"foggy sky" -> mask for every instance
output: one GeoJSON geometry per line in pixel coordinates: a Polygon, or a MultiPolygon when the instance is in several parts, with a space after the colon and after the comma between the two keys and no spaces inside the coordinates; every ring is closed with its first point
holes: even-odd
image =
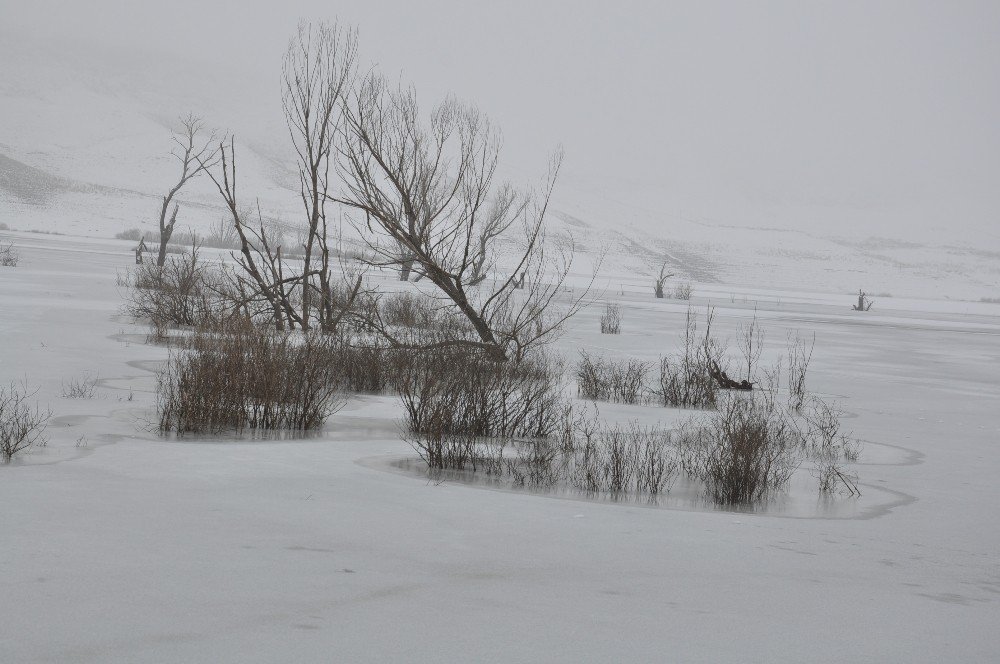
{"type": "Polygon", "coordinates": [[[362,60],[415,85],[426,107],[450,92],[483,108],[504,131],[506,159],[527,174],[541,175],[548,153],[560,142],[566,149],[566,177],[570,190],[592,185],[652,204],[664,199],[708,213],[721,209],[762,220],[780,207],[884,210],[885,233],[916,223],[997,230],[1000,221],[1000,2],[635,2],[208,2],[184,0],[152,3],[117,1],[50,3],[0,0],[0,39],[6,30],[43,44],[52,40],[181,57],[239,71],[275,96],[282,53],[300,18],[341,21],[359,27],[362,60]]]}

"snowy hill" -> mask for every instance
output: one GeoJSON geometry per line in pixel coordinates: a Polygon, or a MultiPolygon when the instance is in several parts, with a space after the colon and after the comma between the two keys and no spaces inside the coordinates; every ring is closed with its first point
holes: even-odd
{"type": "MultiPolygon", "coordinates": [[[[13,37],[0,40],[0,58],[11,65],[0,72],[0,107],[4,112],[0,141],[0,221],[12,229],[104,237],[135,227],[153,230],[160,197],[176,176],[171,149],[171,127],[189,110],[204,117],[207,124],[236,134],[242,191],[259,198],[266,213],[291,224],[298,218],[297,181],[277,90],[278,62],[271,71],[228,72],[191,60],[73,44],[41,45],[13,37]]],[[[755,200],[752,194],[701,188],[679,193],[641,179],[594,182],[573,165],[574,145],[567,145],[567,166],[556,190],[550,224],[573,235],[582,252],[581,271],[601,249],[607,252],[601,279],[609,286],[648,290],[650,277],[665,260],[680,279],[700,284],[726,284],[736,289],[763,288],[809,289],[848,294],[860,287],[875,293],[973,299],[1000,295],[1000,225],[973,220],[956,232],[948,222],[905,225],[905,234],[887,234],[879,219],[906,216],[906,210],[866,200],[825,201],[803,189],[799,198],[755,200]]],[[[211,183],[204,178],[183,191],[180,227],[204,231],[225,214],[211,183]]],[[[545,153],[539,152],[536,164],[507,164],[514,180],[531,180],[541,174],[545,153]]],[[[517,134],[518,127],[505,127],[506,134],[517,134]]]]}

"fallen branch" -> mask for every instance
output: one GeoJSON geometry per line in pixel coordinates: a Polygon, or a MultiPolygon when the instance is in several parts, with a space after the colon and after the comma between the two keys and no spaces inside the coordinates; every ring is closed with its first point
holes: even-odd
{"type": "Polygon", "coordinates": [[[747,380],[743,380],[738,382],[732,379],[721,369],[716,361],[710,359],[709,368],[709,374],[714,379],[721,389],[744,390],[748,391],[753,389],[753,384],[747,380]]]}

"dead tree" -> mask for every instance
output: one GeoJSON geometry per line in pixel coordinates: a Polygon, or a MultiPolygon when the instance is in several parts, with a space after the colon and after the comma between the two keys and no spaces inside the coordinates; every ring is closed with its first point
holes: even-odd
{"type": "MultiPolygon", "coordinates": [[[[726,347],[724,343],[720,344],[713,336],[712,329],[714,318],[714,309],[709,307],[706,316],[705,332],[698,351],[699,362],[703,362],[710,379],[721,389],[732,390],[752,390],[754,385],[749,379],[738,381],[733,379],[727,374],[728,363],[726,359],[726,347]]],[[[689,331],[687,335],[689,340],[693,330],[690,309],[689,310],[688,327],[689,331]]]]}
{"type": "Polygon", "coordinates": [[[659,273],[655,280],[655,286],[654,290],[656,298],[660,299],[664,298],[664,288],[665,282],[675,274],[671,272],[667,273],[667,264],[665,261],[660,268],[659,273]]]}
{"type": "MultiPolygon", "coordinates": [[[[301,270],[285,263],[280,243],[269,237],[259,205],[254,215],[240,208],[237,198],[237,177],[235,144],[220,145],[218,160],[223,164],[219,175],[209,172],[228,209],[239,240],[240,250],[234,257],[240,269],[235,272],[239,290],[266,304],[278,329],[311,329],[315,321],[323,331],[331,331],[340,323],[343,313],[337,307],[344,302],[345,292],[337,292],[332,275],[330,236],[326,206],[330,198],[332,159],[336,154],[335,141],[342,133],[340,128],[343,97],[352,84],[357,45],[356,32],[334,25],[301,23],[283,59],[282,102],[290,137],[296,152],[300,184],[300,198],[305,214],[305,231],[301,236],[303,258],[301,270]],[[341,302],[332,302],[335,295],[341,302]]],[[[356,275],[346,289],[346,307],[353,303],[361,290],[362,276],[356,275]]]]}
{"type": "Polygon", "coordinates": [[[298,274],[286,275],[281,255],[281,246],[271,247],[258,205],[256,229],[250,222],[248,211],[240,208],[237,197],[237,165],[234,141],[231,137],[228,148],[222,143],[219,147],[219,157],[222,172],[217,176],[211,169],[207,171],[227,206],[240,242],[240,253],[231,255],[241,269],[235,273],[240,291],[248,293],[250,298],[267,302],[276,330],[293,329],[302,326],[301,312],[293,305],[291,296],[294,288],[304,277],[298,274]]]}
{"type": "Polygon", "coordinates": [[[397,243],[396,249],[397,253],[397,258],[399,270],[399,281],[408,282],[414,269],[414,258],[410,252],[401,244],[397,243]]]}
{"type": "Polygon", "coordinates": [[[307,231],[303,245],[304,254],[301,287],[301,310],[296,319],[305,330],[310,327],[314,291],[318,292],[320,300],[316,309],[320,327],[327,327],[328,299],[330,292],[330,258],[326,204],[329,199],[331,160],[335,140],[339,134],[341,102],[352,81],[357,50],[356,31],[322,23],[317,26],[303,22],[287,50],[284,61],[282,86],[284,111],[289,131],[297,156],[300,185],[300,195],[306,218],[307,231]],[[313,275],[318,284],[312,285],[313,275]]]}
{"type": "MultiPolygon", "coordinates": [[[[476,286],[483,282],[487,279],[489,272],[496,268],[496,261],[494,251],[502,233],[505,229],[501,223],[502,217],[496,217],[490,216],[479,230],[478,237],[471,255],[470,273],[468,281],[469,286],[476,286]]],[[[523,271],[516,287],[523,290],[525,275],[523,271]]]]}
{"type": "Polygon", "coordinates": [[[214,131],[202,142],[201,137],[204,133],[203,121],[193,114],[189,114],[181,120],[182,129],[172,138],[176,145],[171,154],[181,162],[181,174],[176,184],[163,196],[159,220],[160,241],[157,262],[158,267],[163,267],[166,258],[167,246],[175,227],[180,206],[173,199],[187,183],[202,172],[216,164],[218,160],[217,138],[214,131]],[[172,202],[173,208],[168,217],[172,202]]]}
{"type": "Polygon", "coordinates": [[[866,293],[859,289],[858,300],[856,304],[852,305],[852,310],[859,311],[868,311],[872,308],[873,301],[869,299],[866,293]]]}
{"type": "MultiPolygon", "coordinates": [[[[303,284],[309,284],[312,277],[319,277],[322,267],[329,267],[328,263],[300,272],[288,268],[282,255],[282,246],[272,244],[259,204],[254,208],[241,208],[237,196],[237,163],[234,139],[230,139],[229,147],[222,144],[219,148],[220,172],[207,171],[225,203],[240,244],[240,252],[231,254],[238,268],[230,273],[235,281],[234,290],[241,294],[242,301],[230,304],[236,309],[247,310],[253,305],[263,304],[277,330],[301,328],[308,329],[301,309],[296,306],[296,292],[301,296],[303,284]]],[[[339,309],[329,300],[334,284],[329,279],[323,296],[322,327],[323,331],[333,331],[362,291],[362,274],[350,276],[353,283],[349,283],[339,309]]]]}
{"type": "Polygon", "coordinates": [[[413,268],[413,264],[414,260],[411,258],[405,258],[400,261],[399,280],[404,282],[408,282],[413,268]]]}
{"type": "Polygon", "coordinates": [[[476,338],[447,340],[438,345],[462,345],[482,350],[501,360],[523,356],[529,347],[552,337],[567,317],[579,309],[582,295],[558,316],[550,309],[569,270],[573,243],[547,248],[543,220],[561,163],[561,153],[553,158],[547,179],[538,196],[517,190],[509,184],[494,182],[501,142],[485,115],[450,98],[436,107],[426,123],[419,112],[414,90],[391,88],[381,76],[372,72],[362,82],[344,106],[343,139],[338,142],[345,192],[334,199],[349,208],[355,229],[367,244],[373,265],[401,267],[401,256],[408,259],[472,325],[476,338]],[[487,282],[485,275],[496,260],[498,237],[515,233],[522,243],[512,255],[510,275],[487,282]],[[515,295],[516,275],[529,273],[531,287],[515,295]]]}

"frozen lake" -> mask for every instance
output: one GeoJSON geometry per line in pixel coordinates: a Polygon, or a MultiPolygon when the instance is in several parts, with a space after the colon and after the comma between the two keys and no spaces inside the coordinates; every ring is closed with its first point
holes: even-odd
{"type": "MultiPolygon", "coordinates": [[[[4,380],[26,378],[51,410],[50,443],[0,468],[0,563],[2,567],[0,662],[546,661],[994,661],[1000,651],[1000,530],[994,508],[1000,503],[1000,305],[881,298],[867,315],[850,312],[850,294],[748,291],[720,284],[695,285],[694,306],[715,305],[719,334],[729,337],[755,310],[768,335],[764,363],[783,355],[787,333],[817,334],[808,386],[846,410],[845,427],[866,443],[859,463],[849,465],[862,484],[863,497],[832,510],[745,513],[664,502],[659,507],[494,489],[445,478],[434,482],[397,466],[414,452],[398,436],[399,405],[389,396],[355,396],[321,434],[298,440],[166,440],[151,430],[155,367],[168,351],[143,343],[146,330],[121,316],[116,274],[131,262],[128,242],[0,232],[0,241],[14,240],[23,258],[17,269],[0,268],[0,375],[4,380]],[[62,383],[86,374],[99,378],[93,399],[62,399],[62,383]]],[[[598,334],[599,304],[573,319],[556,349],[572,360],[578,348],[652,359],[676,348],[687,303],[654,300],[639,280],[629,289],[624,274],[608,297],[623,305],[622,335],[598,334]]],[[[600,404],[602,418],[674,422],[676,410],[600,404]]]]}

